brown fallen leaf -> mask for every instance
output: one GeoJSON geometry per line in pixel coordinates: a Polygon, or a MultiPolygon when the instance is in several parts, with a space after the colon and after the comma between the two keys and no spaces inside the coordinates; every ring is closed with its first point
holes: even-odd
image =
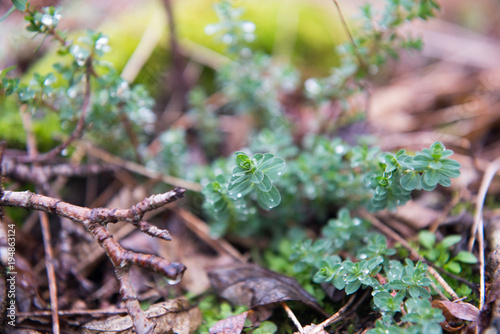
{"type": "MultiPolygon", "coordinates": [[[[201,311],[196,307],[190,306],[187,300],[183,298],[180,298],[156,304],[149,307],[145,312],[147,317],[155,323],[154,334],[170,333],[183,334],[193,333],[197,329],[201,323],[201,311]]],[[[130,316],[116,316],[103,320],[98,320],[90,322],[82,326],[82,334],[112,334],[118,332],[122,334],[130,334],[135,333],[130,316]]]]}
{"type": "MultiPolygon", "coordinates": [[[[299,285],[295,279],[265,269],[255,264],[249,264],[239,263],[228,266],[211,270],[208,273],[211,284],[218,294],[235,305],[245,305],[250,309],[254,309],[258,307],[269,306],[285,301],[300,301],[323,315],[328,316],[313,297],[299,285]]],[[[264,320],[259,317],[259,320],[264,320]]]]}
{"type": "Polygon", "coordinates": [[[457,332],[463,329],[465,325],[462,321],[470,321],[474,322],[477,321],[479,314],[479,309],[476,307],[468,303],[457,302],[453,302],[442,300],[436,300],[431,303],[433,307],[441,309],[446,319],[441,325],[446,331],[451,332],[457,332]]]}
{"type": "Polygon", "coordinates": [[[225,319],[219,321],[209,329],[209,334],[239,334],[242,332],[246,319],[253,314],[253,311],[245,311],[243,313],[229,317],[225,319]]]}

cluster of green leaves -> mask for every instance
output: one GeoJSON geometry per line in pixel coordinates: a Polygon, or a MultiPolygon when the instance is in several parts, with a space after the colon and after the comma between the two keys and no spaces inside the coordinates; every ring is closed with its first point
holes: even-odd
{"type": "Polygon", "coordinates": [[[19,79],[17,78],[8,78],[7,76],[8,72],[14,69],[14,67],[10,67],[3,70],[0,70],[0,94],[5,95],[3,96],[8,96],[15,92],[16,91],[19,84],[19,79]]]}
{"type": "Polygon", "coordinates": [[[305,85],[306,94],[316,101],[321,102],[332,98],[345,99],[362,88],[362,81],[370,75],[376,74],[389,57],[397,58],[400,49],[419,49],[423,46],[421,40],[403,36],[397,31],[404,23],[418,18],[425,19],[435,16],[435,12],[440,8],[436,1],[429,0],[387,0],[385,8],[381,12],[376,12],[371,4],[364,5],[361,9],[361,29],[354,34],[353,39],[346,42],[337,48],[337,53],[341,59],[338,67],[332,69],[332,74],[328,77],[319,79],[313,78],[306,80],[305,85]]]}
{"type": "MultiPolygon", "coordinates": [[[[387,314],[383,315],[381,319],[376,321],[375,328],[369,330],[368,334],[384,334],[388,333],[393,334],[403,334],[408,333],[417,334],[421,333],[440,334],[442,333],[442,329],[440,325],[445,319],[440,309],[433,308],[430,301],[426,299],[414,298],[409,298],[404,304],[405,315],[401,316],[401,321],[411,325],[408,327],[403,327],[396,323],[391,315],[387,314]]],[[[383,302],[385,309],[392,309],[392,307],[385,307],[385,305],[395,305],[395,309],[403,310],[401,303],[402,302],[401,295],[397,294],[395,297],[384,295],[383,302]]]]}
{"type": "MultiPolygon", "coordinates": [[[[308,217],[328,218],[332,208],[344,206],[350,207],[367,206],[373,210],[392,209],[408,201],[412,190],[423,188],[430,191],[430,186],[439,183],[448,187],[446,178],[458,176],[459,164],[447,158],[451,151],[445,150],[441,143],[436,143],[429,149],[416,153],[414,158],[404,151],[400,152],[398,157],[404,155],[404,163],[392,164],[392,153],[382,154],[380,150],[366,144],[358,145],[349,144],[340,139],[322,134],[307,134],[299,145],[294,144],[293,135],[294,127],[282,114],[282,107],[277,96],[288,91],[282,84],[265,83],[268,78],[276,83],[280,75],[266,75],[266,73],[285,73],[269,61],[269,57],[251,54],[247,44],[253,38],[243,38],[248,21],[241,20],[242,9],[232,7],[230,1],[222,1],[215,5],[220,21],[206,29],[225,41],[233,60],[217,72],[220,90],[228,102],[220,109],[214,108],[200,89],[192,93],[192,114],[196,116],[196,122],[199,130],[207,130],[206,136],[211,139],[211,147],[213,151],[223,141],[218,130],[218,114],[231,110],[253,116],[253,126],[258,132],[249,139],[249,150],[255,152],[267,152],[287,160],[287,172],[276,183],[276,187],[281,190],[281,205],[263,216],[259,215],[251,202],[224,193],[231,176],[227,171],[233,162],[229,161],[221,168],[224,163],[218,160],[205,175],[214,174],[205,182],[202,176],[199,181],[210,184],[204,192],[208,202],[204,206],[209,215],[215,218],[216,230],[220,233],[229,229],[246,234],[267,230],[266,222],[281,220],[283,229],[288,221],[301,221],[308,217]],[[423,184],[410,189],[406,180],[412,176],[423,184]],[[262,66],[262,57],[266,58],[267,66],[262,66]],[[400,180],[405,175],[404,184],[400,180]]],[[[414,10],[407,9],[403,13],[413,19],[414,10]]],[[[239,186],[246,191],[251,191],[251,187],[239,186]]],[[[275,223],[270,228],[279,230],[279,226],[275,223]]],[[[352,62],[357,57],[350,55],[352,62]]],[[[247,180],[247,186],[252,182],[247,180]]]]}
{"type": "Polygon", "coordinates": [[[434,142],[429,149],[424,149],[420,152],[416,152],[414,156],[406,154],[406,150],[400,150],[396,155],[389,153],[385,154],[381,161],[381,170],[377,173],[376,171],[370,178],[371,186],[375,191],[371,203],[376,210],[387,208],[393,209],[397,206],[405,203],[412,198],[410,195],[413,190],[422,190],[431,191],[435,189],[438,183],[446,187],[451,185],[451,179],[460,176],[460,164],[456,161],[448,158],[453,154],[453,150],[447,150],[441,142],[434,142]]]}
{"type": "Polygon", "coordinates": [[[81,109],[86,95],[87,80],[91,80],[90,90],[91,105],[86,117],[86,122],[92,125],[88,132],[89,137],[104,145],[120,143],[122,150],[124,142],[130,142],[131,131],[144,142],[146,136],[154,130],[155,115],[152,111],[153,100],[142,86],[138,85],[132,87],[120,77],[113,65],[102,60],[102,56],[109,51],[108,38],[100,33],[91,31],[73,41],[56,28],[62,17],[59,10],[53,7],[48,7],[38,11],[28,7],[24,18],[28,23],[27,30],[58,41],[57,62],[52,64],[53,70],[43,73],[34,73],[32,78],[9,78],[5,75],[10,69],[1,71],[0,101],[5,107],[5,114],[18,114],[17,108],[8,99],[15,99],[20,103],[28,106],[28,111],[36,114],[39,120],[51,119],[52,115],[56,115],[57,120],[60,125],[59,132],[69,133],[80,116],[77,111],[81,109]],[[129,129],[123,125],[124,120],[130,124],[129,129]]]}
{"type": "MultiPolygon", "coordinates": [[[[278,177],[281,176],[286,166],[284,160],[269,153],[263,154],[254,154],[251,158],[245,152],[236,152],[234,155],[234,167],[230,175],[227,173],[217,175],[215,181],[207,184],[203,190],[206,200],[204,207],[209,214],[220,222],[219,232],[223,232],[231,222],[240,221],[246,222],[258,212],[255,207],[251,206],[249,200],[245,199],[246,195],[252,193],[256,199],[259,206],[265,210],[269,210],[279,205],[281,201],[281,194],[273,184],[278,177]]],[[[224,170],[219,169],[220,173],[224,170]]]]}
{"type": "Polygon", "coordinates": [[[372,308],[383,315],[382,319],[378,321],[375,328],[370,330],[370,334],[383,333],[402,333],[403,329],[412,333],[442,333],[439,323],[445,320],[441,311],[433,308],[428,300],[431,296],[431,280],[427,275],[427,265],[421,262],[415,263],[407,258],[404,263],[391,258],[396,254],[395,250],[387,248],[387,242],[384,236],[375,232],[367,233],[368,224],[356,217],[352,218],[347,210],[343,209],[339,213],[339,217],[323,228],[322,237],[311,243],[310,239],[296,244],[291,259],[295,262],[294,267],[295,271],[299,273],[306,271],[314,272],[313,281],[317,283],[329,283],[339,290],[344,290],[346,294],[351,294],[362,288],[370,288],[373,299],[372,308]],[[356,260],[342,260],[337,253],[341,250],[348,253],[356,252],[356,260]],[[402,323],[396,324],[394,317],[397,313],[404,313],[401,319],[402,323]],[[352,243],[345,242],[353,240],[352,243]]]}
{"type": "MultiPolygon", "coordinates": [[[[265,123],[275,121],[282,116],[282,109],[279,99],[279,94],[295,91],[298,81],[298,72],[292,66],[275,64],[269,56],[258,52],[254,53],[247,45],[255,39],[255,23],[241,19],[243,8],[239,7],[234,7],[230,1],[224,0],[214,5],[219,21],[206,27],[205,32],[209,35],[213,35],[227,46],[227,52],[231,59],[229,63],[222,66],[217,72],[216,80],[221,91],[228,101],[224,110],[231,110],[236,113],[253,115],[255,123],[261,123],[262,118],[265,123]]],[[[257,124],[257,126],[264,126],[265,124],[257,124]]]]}
{"type": "MultiPolygon", "coordinates": [[[[458,245],[462,239],[462,237],[458,235],[450,235],[444,238],[439,242],[436,241],[436,235],[429,231],[423,231],[419,232],[419,243],[422,246],[419,251],[426,259],[449,272],[456,275],[460,274],[464,278],[474,281],[474,276],[472,273],[472,265],[477,263],[477,258],[470,251],[461,250],[453,256],[452,247],[458,245]]],[[[454,279],[449,279],[449,283],[460,296],[467,296],[473,292],[469,286],[454,279]]]]}

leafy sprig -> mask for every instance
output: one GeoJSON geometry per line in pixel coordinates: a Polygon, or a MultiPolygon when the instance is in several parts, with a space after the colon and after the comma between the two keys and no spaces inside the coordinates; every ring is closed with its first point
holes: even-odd
{"type": "Polygon", "coordinates": [[[416,152],[414,156],[406,153],[406,150],[400,150],[397,154],[387,153],[381,157],[380,171],[372,175],[370,180],[371,186],[374,190],[374,194],[371,203],[374,209],[379,210],[386,208],[393,209],[397,206],[405,203],[411,199],[410,193],[414,190],[422,190],[431,191],[435,189],[438,184],[447,187],[451,185],[451,179],[460,176],[460,163],[448,157],[454,154],[452,150],[446,149],[444,145],[440,142],[435,142],[428,149],[424,149],[420,152],[416,152]]]}
{"type": "Polygon", "coordinates": [[[272,154],[268,153],[264,154],[255,154],[250,158],[245,152],[239,152],[235,153],[235,167],[232,172],[232,175],[229,181],[228,192],[233,198],[240,198],[246,195],[255,189],[257,193],[257,199],[260,206],[265,209],[272,209],[281,203],[281,196],[278,190],[273,184],[273,180],[282,175],[286,165],[284,160],[276,157],[272,154]]]}

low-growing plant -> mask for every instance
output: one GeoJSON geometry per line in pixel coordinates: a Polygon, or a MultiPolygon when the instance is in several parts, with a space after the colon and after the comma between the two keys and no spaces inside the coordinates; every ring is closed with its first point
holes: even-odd
{"type": "MultiPolygon", "coordinates": [[[[208,164],[193,164],[187,138],[191,133],[179,126],[155,134],[156,115],[152,112],[153,100],[141,85],[131,85],[122,79],[112,65],[100,59],[108,49],[108,37],[92,31],[73,41],[56,28],[61,16],[57,9],[50,7],[42,11],[26,8],[28,30],[57,41],[60,60],[49,73],[36,73],[29,79],[10,78],[11,67],[0,71],[0,100],[7,106],[19,104],[41,119],[55,114],[59,133],[71,139],[79,138],[86,127],[86,138],[127,158],[132,158],[157,171],[202,184],[204,217],[210,221],[213,233],[220,236],[226,234],[264,236],[273,238],[272,245],[281,252],[281,258],[273,263],[268,252],[265,260],[275,268],[291,273],[323,302],[326,297],[320,286],[331,285],[349,295],[361,290],[368,290],[372,295],[371,307],[382,316],[368,333],[441,333],[442,311],[432,308],[429,300],[434,293],[433,282],[428,276],[428,263],[398,258],[395,250],[389,247],[385,236],[372,230],[369,222],[351,215],[351,211],[363,208],[373,211],[393,210],[409,201],[415,190],[433,191],[438,186],[450,187],[452,178],[460,176],[460,163],[450,158],[454,153],[439,142],[414,153],[401,150],[395,154],[383,152],[367,137],[346,141],[326,127],[298,136],[300,126],[285,111],[282,97],[301,93],[298,84],[300,71],[287,64],[276,63],[269,55],[252,52],[250,47],[256,27],[253,23],[242,19],[242,9],[234,7],[230,1],[222,0],[214,6],[220,21],[207,27],[206,32],[225,44],[230,61],[216,71],[219,102],[213,102],[201,86],[190,91],[187,115],[193,122],[193,132],[208,164]],[[219,153],[226,136],[220,131],[222,114],[247,119],[250,136],[245,145],[227,158],[219,153]],[[321,226],[321,236],[317,238],[287,239],[292,230],[303,236],[307,225],[321,226]],[[151,151],[151,142],[160,147],[151,151]]],[[[304,84],[306,103],[315,108],[326,100],[333,99],[347,105],[350,96],[364,87],[365,81],[402,48],[420,48],[420,41],[403,37],[396,31],[404,22],[432,17],[438,6],[434,1],[388,0],[386,8],[379,14],[369,5],[362,7],[362,31],[339,48],[340,65],[332,69],[332,75],[323,79],[306,78],[304,84]]],[[[437,244],[435,234],[423,231],[419,236],[421,254],[430,262],[454,274],[459,274],[476,260],[472,253],[462,251],[455,254],[451,248],[460,241],[459,237],[449,236],[437,244]]],[[[209,318],[207,324],[236,313],[226,304],[221,304],[216,314],[210,313],[214,300],[208,299],[199,306],[209,318]]],[[[254,333],[276,332],[276,325],[264,322],[254,333]]],[[[67,145],[54,155],[68,155],[70,140],[67,145]]],[[[18,118],[18,109],[11,108],[5,113],[18,118]]]]}

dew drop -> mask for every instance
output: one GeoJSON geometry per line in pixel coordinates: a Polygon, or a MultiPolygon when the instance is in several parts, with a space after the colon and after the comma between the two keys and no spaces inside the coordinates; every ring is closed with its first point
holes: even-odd
{"type": "Polygon", "coordinates": [[[278,172],[277,175],[280,176],[282,175],[282,172],[278,172]]]}
{"type": "Polygon", "coordinates": [[[239,192],[237,195],[238,198],[241,198],[242,196],[241,192],[240,194],[239,192]]]}
{"type": "Polygon", "coordinates": [[[182,279],[182,275],[180,275],[174,279],[169,279],[167,278],[166,280],[169,285],[174,285],[178,284],[181,280],[182,279]]]}

